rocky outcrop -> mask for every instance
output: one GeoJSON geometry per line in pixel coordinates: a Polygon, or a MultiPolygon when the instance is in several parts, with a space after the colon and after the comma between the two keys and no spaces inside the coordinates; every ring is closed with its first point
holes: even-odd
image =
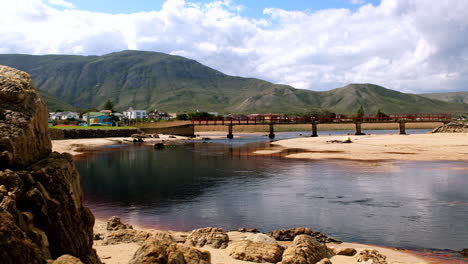
{"type": "Polygon", "coordinates": [[[183,264],[209,264],[211,257],[209,252],[204,251],[165,240],[161,240],[151,235],[136,252],[128,264],[172,263],[183,264]]]}
{"type": "Polygon", "coordinates": [[[238,241],[234,241],[228,246],[227,250],[230,256],[236,259],[240,260],[260,263],[267,262],[272,263],[276,263],[281,261],[284,248],[276,243],[255,242],[248,240],[242,240],[238,241]]]}
{"type": "Polygon", "coordinates": [[[255,242],[269,243],[273,243],[276,244],[277,242],[277,241],[269,236],[265,235],[266,234],[256,233],[252,233],[254,234],[249,234],[245,239],[245,240],[249,240],[255,242]]]}
{"type": "Polygon", "coordinates": [[[333,256],[332,251],[327,248],[325,244],[319,242],[314,238],[308,235],[299,235],[293,240],[293,245],[284,250],[282,264],[314,264],[320,261],[325,258],[329,258],[333,256]]]}
{"type": "Polygon", "coordinates": [[[338,249],[334,250],[334,251],[336,255],[353,256],[357,253],[356,249],[352,248],[342,248],[338,249]]]}
{"type": "Polygon", "coordinates": [[[387,264],[386,257],[378,252],[377,250],[371,249],[364,249],[358,253],[355,257],[356,257],[358,263],[375,264],[387,264]]]}
{"type": "Polygon", "coordinates": [[[452,123],[448,123],[436,128],[431,132],[433,133],[468,133],[468,123],[460,122],[456,122],[452,123]]]}
{"type": "Polygon", "coordinates": [[[229,238],[228,234],[221,228],[208,227],[194,230],[190,233],[186,240],[185,244],[189,246],[203,247],[204,245],[208,245],[214,248],[219,248],[223,249],[228,246],[229,238]]]}
{"type": "Polygon", "coordinates": [[[94,217],[90,211],[82,206],[82,195],[79,176],[74,166],[71,156],[67,154],[51,153],[51,142],[47,135],[47,109],[36,93],[29,77],[26,73],[0,65],[0,187],[0,220],[0,258],[2,263],[45,263],[49,260],[56,259],[66,254],[76,257],[86,264],[101,263],[92,247],[94,217]]]}
{"type": "Polygon", "coordinates": [[[289,229],[274,230],[266,234],[268,235],[275,239],[279,241],[293,241],[296,236],[304,234],[307,235],[314,237],[316,240],[322,243],[338,242],[342,242],[341,241],[331,237],[325,235],[319,232],[317,232],[305,227],[298,227],[289,229]]]}
{"type": "Polygon", "coordinates": [[[108,231],[112,231],[124,229],[133,229],[132,225],[122,223],[120,217],[114,216],[112,216],[107,222],[107,224],[106,228],[108,231]]]}
{"type": "Polygon", "coordinates": [[[15,69],[0,65],[0,169],[10,168],[23,168],[46,157],[51,151],[51,142],[47,133],[48,128],[47,123],[48,114],[46,106],[35,91],[30,76],[26,73],[15,69]]]}
{"type": "Polygon", "coordinates": [[[462,250],[461,249],[460,254],[461,254],[466,257],[468,257],[468,248],[466,248],[462,250]]]}
{"type": "Polygon", "coordinates": [[[83,264],[79,259],[70,255],[64,255],[55,260],[52,264],[83,264]]]}
{"type": "Polygon", "coordinates": [[[146,239],[149,235],[149,233],[144,231],[131,229],[122,229],[120,230],[112,231],[107,234],[104,239],[102,243],[104,245],[114,245],[124,243],[136,243],[141,245],[146,239]]]}

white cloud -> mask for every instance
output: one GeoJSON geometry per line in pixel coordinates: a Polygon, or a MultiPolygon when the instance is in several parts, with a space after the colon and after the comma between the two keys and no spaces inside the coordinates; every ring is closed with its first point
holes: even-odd
{"type": "MultiPolygon", "coordinates": [[[[102,54],[127,49],[151,50],[189,57],[228,74],[259,78],[278,83],[290,84],[296,87],[317,90],[326,90],[355,82],[366,82],[379,84],[389,88],[409,92],[424,92],[450,90],[467,90],[468,72],[468,0],[439,1],[407,0],[384,0],[377,7],[367,3],[354,12],[347,9],[328,9],[315,12],[289,11],[278,9],[265,9],[263,19],[250,19],[242,16],[242,7],[235,5],[235,1],[214,1],[208,4],[190,3],[180,0],[167,0],[160,11],[126,14],[105,14],[72,9],[60,10],[50,4],[51,0],[20,0],[0,3],[0,39],[0,53],[59,54],[102,54]]],[[[54,4],[63,3],[68,2],[55,0],[54,4]]]]}
{"type": "Polygon", "coordinates": [[[71,9],[76,7],[71,3],[63,0],[48,0],[48,3],[54,5],[63,7],[71,9]]]}

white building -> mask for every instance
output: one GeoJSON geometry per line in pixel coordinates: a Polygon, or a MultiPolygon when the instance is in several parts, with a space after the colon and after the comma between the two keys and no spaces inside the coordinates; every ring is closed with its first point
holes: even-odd
{"type": "Polygon", "coordinates": [[[64,120],[73,119],[77,120],[81,118],[80,117],[79,113],[75,112],[57,112],[55,113],[50,113],[50,119],[53,120],[64,120]]]}
{"type": "Polygon", "coordinates": [[[123,114],[126,118],[130,119],[145,118],[147,117],[147,113],[146,110],[134,110],[131,106],[129,109],[123,112],[123,114]]]}

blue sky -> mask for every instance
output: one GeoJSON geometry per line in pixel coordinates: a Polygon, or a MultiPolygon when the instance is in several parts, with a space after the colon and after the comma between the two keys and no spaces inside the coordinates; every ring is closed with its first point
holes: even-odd
{"type": "MultiPolygon", "coordinates": [[[[347,8],[353,10],[355,10],[363,4],[370,3],[377,6],[381,0],[355,0],[354,5],[352,0],[252,0],[231,0],[231,3],[235,5],[241,5],[243,9],[240,14],[253,18],[259,18],[263,17],[263,10],[266,8],[278,8],[290,11],[294,11],[298,10],[311,12],[323,9],[338,8],[347,8]]],[[[160,10],[165,0],[134,0],[130,1],[126,0],[68,0],[67,2],[73,3],[77,9],[99,12],[111,13],[115,14],[120,13],[132,13],[136,12],[160,10]]],[[[188,0],[185,2],[206,3],[213,2],[213,0],[188,0]]]]}

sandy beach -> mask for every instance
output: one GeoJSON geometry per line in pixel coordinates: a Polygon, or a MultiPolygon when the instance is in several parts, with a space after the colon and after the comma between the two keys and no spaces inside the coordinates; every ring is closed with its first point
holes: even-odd
{"type": "Polygon", "coordinates": [[[353,143],[338,143],[338,141],[343,141],[346,136],[332,136],[306,137],[276,141],[271,143],[271,148],[254,152],[255,154],[264,155],[269,155],[283,152],[288,149],[294,149],[296,153],[285,155],[289,158],[310,159],[340,159],[369,161],[388,160],[410,160],[419,161],[442,160],[468,160],[468,133],[436,133],[433,134],[391,135],[375,135],[349,136],[353,143]]]}
{"type": "MultiPolygon", "coordinates": [[[[337,249],[344,248],[355,248],[358,252],[364,249],[373,249],[377,250],[386,257],[389,264],[424,264],[445,263],[439,262],[433,259],[417,256],[410,251],[398,249],[355,243],[349,243],[345,242],[340,244],[332,243],[327,244],[328,247],[337,249]]],[[[127,264],[139,247],[138,243],[122,243],[114,245],[103,245],[103,240],[95,240],[94,247],[102,261],[107,264],[127,264]]],[[[201,250],[209,251],[211,255],[211,263],[216,264],[250,264],[255,262],[242,261],[232,258],[226,249],[216,249],[209,246],[203,246],[201,250]]],[[[355,257],[336,255],[330,259],[333,264],[353,264],[358,263],[355,257]]],[[[106,221],[97,218],[93,232],[105,235],[109,232],[106,229],[106,221]]],[[[233,231],[228,233],[230,241],[244,240],[250,233],[246,232],[245,233],[233,231]]],[[[158,231],[138,226],[134,226],[135,229],[150,232],[158,231]]],[[[188,232],[181,232],[167,231],[172,234],[185,236],[189,234],[188,232]]],[[[279,244],[286,247],[290,246],[293,242],[285,241],[280,241],[279,244]]]]}

